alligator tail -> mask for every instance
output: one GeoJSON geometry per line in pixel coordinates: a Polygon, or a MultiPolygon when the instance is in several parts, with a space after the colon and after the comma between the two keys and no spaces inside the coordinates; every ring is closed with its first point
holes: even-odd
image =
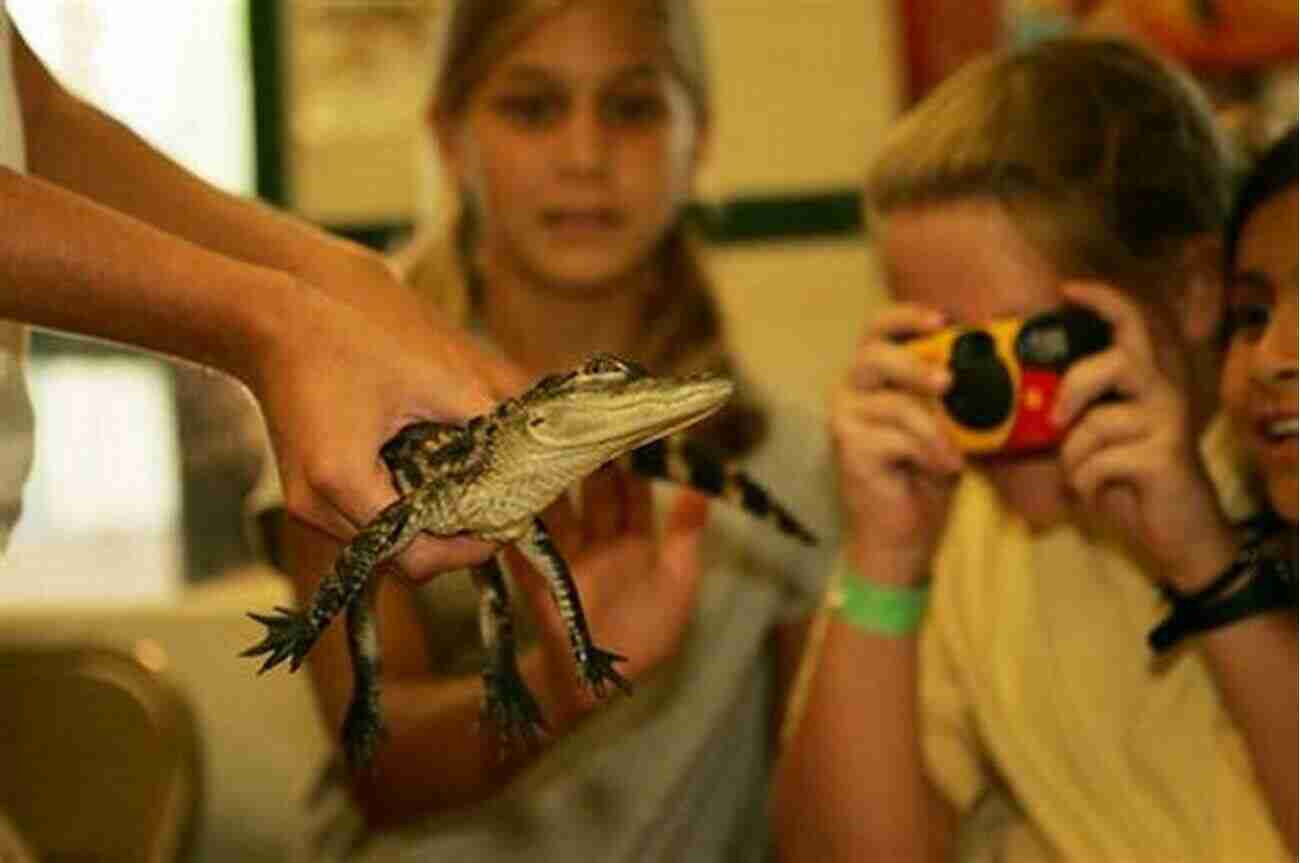
{"type": "Polygon", "coordinates": [[[727,464],[700,442],[681,434],[651,442],[621,457],[620,462],[629,469],[646,477],[666,480],[690,487],[707,495],[729,501],[756,518],[771,524],[780,531],[810,546],[817,543],[816,536],[788,510],[745,472],[727,464]]]}

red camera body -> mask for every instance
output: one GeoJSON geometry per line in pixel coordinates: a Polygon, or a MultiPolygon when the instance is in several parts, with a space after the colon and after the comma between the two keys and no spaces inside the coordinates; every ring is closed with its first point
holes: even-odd
{"type": "Polygon", "coordinates": [[[1060,442],[1064,430],[1055,426],[1050,417],[1060,382],[1069,366],[1082,357],[1104,350],[1111,342],[1111,326],[1093,312],[1078,306],[1066,306],[1031,317],[999,319],[980,326],[954,327],[907,342],[907,346],[924,359],[947,368],[952,374],[952,384],[942,398],[944,425],[963,452],[980,455],[1025,453],[1050,449],[1060,442]]]}

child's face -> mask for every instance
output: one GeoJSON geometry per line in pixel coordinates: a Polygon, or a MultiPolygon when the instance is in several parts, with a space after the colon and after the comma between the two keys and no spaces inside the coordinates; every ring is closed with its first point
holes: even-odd
{"type": "Polygon", "coordinates": [[[699,147],[699,125],[684,90],[672,75],[665,40],[623,4],[583,2],[546,19],[506,55],[475,88],[464,111],[439,133],[446,163],[471,198],[481,219],[481,251],[502,265],[555,289],[585,293],[644,266],[690,194],[699,147]]]}
{"type": "Polygon", "coordinates": [[[1297,341],[1300,329],[1297,319],[1297,192],[1294,188],[1265,202],[1253,213],[1240,235],[1235,272],[1229,275],[1228,299],[1230,338],[1220,383],[1220,397],[1238,435],[1261,472],[1273,507],[1293,524],[1297,517],[1297,341]]]}
{"type": "MultiPolygon", "coordinates": [[[[943,311],[950,325],[982,323],[1000,317],[1024,317],[1062,304],[1061,279],[1052,264],[1030,244],[1000,206],[987,198],[906,207],[888,215],[880,247],[888,287],[895,300],[917,303],[943,311]]],[[[1048,527],[1069,517],[1073,500],[1055,454],[1051,452],[979,463],[1005,502],[1036,528],[1048,527]]]]}

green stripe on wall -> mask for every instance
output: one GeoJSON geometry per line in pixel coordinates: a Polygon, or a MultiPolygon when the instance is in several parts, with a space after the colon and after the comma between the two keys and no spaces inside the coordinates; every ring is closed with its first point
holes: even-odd
{"type": "Polygon", "coordinates": [[[838,189],[825,191],[759,196],[739,196],[714,207],[696,207],[695,211],[705,237],[712,243],[727,244],[754,242],[784,242],[801,239],[818,239],[853,236],[861,233],[863,225],[860,193],[853,189],[838,189]]]}
{"type": "MultiPolygon", "coordinates": [[[[863,232],[860,195],[854,190],[844,190],[733,198],[718,206],[691,205],[688,215],[707,242],[717,245],[729,245],[753,243],[780,243],[804,240],[821,240],[857,237],[863,232]]],[[[411,229],[408,222],[382,222],[377,223],[324,226],[332,231],[376,249],[388,249],[411,229]]]]}

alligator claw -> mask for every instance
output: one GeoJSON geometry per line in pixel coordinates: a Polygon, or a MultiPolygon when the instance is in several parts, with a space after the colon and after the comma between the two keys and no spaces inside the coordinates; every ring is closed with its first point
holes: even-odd
{"type": "Polygon", "coordinates": [[[266,615],[250,612],[247,616],[267,627],[267,633],[262,641],[240,653],[244,657],[252,657],[269,654],[257,673],[262,674],[280,664],[286,659],[290,659],[290,671],[296,671],[315,641],[318,634],[310,624],[306,615],[288,608],[277,606],[274,615],[266,615]]]}
{"type": "Polygon", "coordinates": [[[496,726],[506,749],[511,749],[518,745],[527,750],[537,745],[541,736],[549,730],[539,705],[524,681],[512,668],[508,671],[488,671],[483,674],[484,694],[482,714],[484,720],[496,726]]]}
{"type": "Polygon", "coordinates": [[[630,694],[632,690],[631,684],[614,668],[614,663],[627,661],[626,657],[591,645],[587,652],[581,668],[582,680],[598,698],[606,695],[606,683],[610,681],[626,694],[630,694]]]}

